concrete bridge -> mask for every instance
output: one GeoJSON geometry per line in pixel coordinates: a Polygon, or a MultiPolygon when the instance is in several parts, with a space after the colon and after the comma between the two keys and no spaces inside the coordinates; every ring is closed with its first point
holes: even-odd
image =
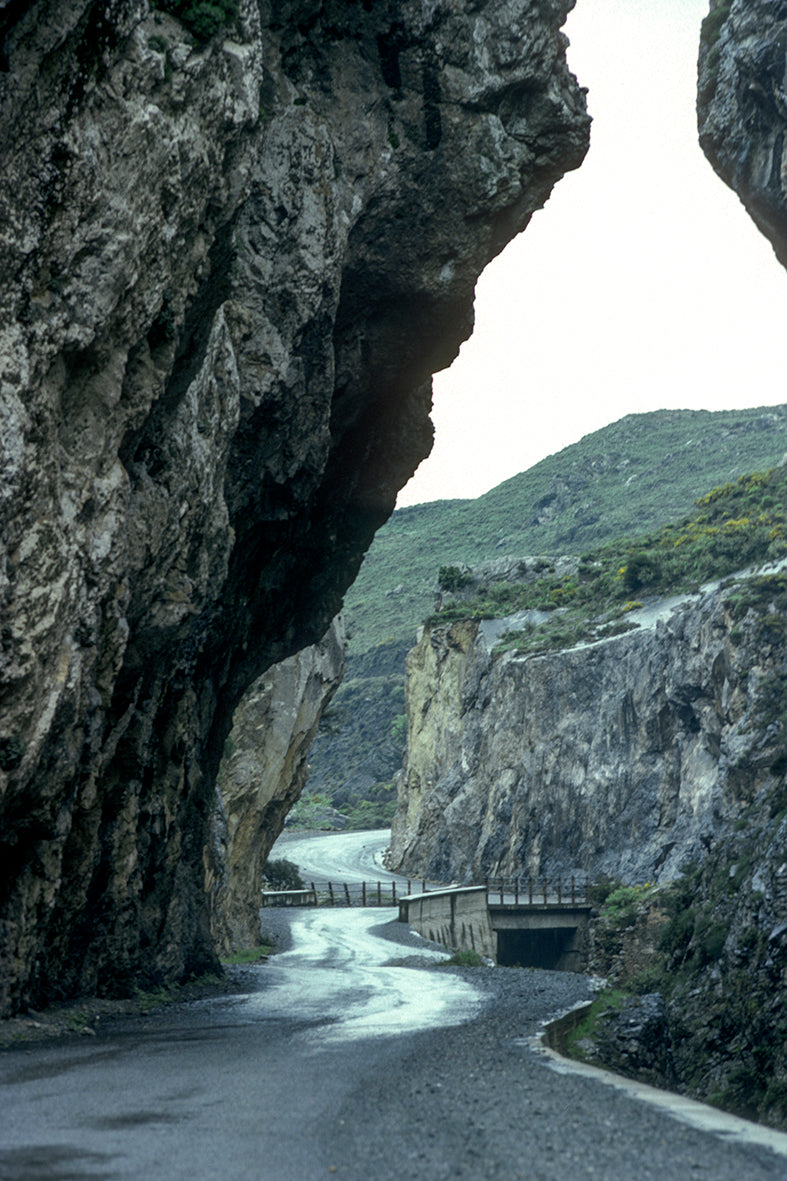
{"type": "Polygon", "coordinates": [[[531,891],[492,891],[486,886],[436,888],[426,893],[407,896],[399,900],[399,918],[427,938],[456,950],[473,950],[503,965],[581,971],[585,962],[586,930],[591,907],[586,898],[586,891],[549,891],[545,888],[540,895],[531,891]]]}
{"type": "Polygon", "coordinates": [[[262,906],[398,906],[400,919],[428,938],[454,950],[473,950],[502,965],[581,971],[585,961],[585,938],[590,909],[587,882],[576,883],[574,878],[550,886],[545,882],[488,883],[482,886],[448,887],[426,882],[407,882],[408,894],[397,896],[397,882],[311,882],[306,889],[262,891],[262,906]]]}

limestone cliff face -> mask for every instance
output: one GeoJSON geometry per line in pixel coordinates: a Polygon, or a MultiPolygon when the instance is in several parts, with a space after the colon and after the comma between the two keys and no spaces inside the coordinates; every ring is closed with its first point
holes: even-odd
{"type": "Polygon", "coordinates": [[[712,0],[708,16],[703,23],[699,57],[698,122],[701,144],[712,166],[725,182],[736,191],[758,227],[769,238],[780,261],[787,266],[787,64],[784,49],[787,36],[787,6],[767,0],[712,0]]]}
{"type": "Polygon", "coordinates": [[[3,167],[0,183],[0,580],[2,667],[0,706],[0,1013],[84,990],[106,991],[201,970],[213,964],[205,884],[215,777],[233,711],[244,689],[269,666],[322,637],[397,491],[430,447],[430,373],[450,360],[471,328],[473,283],[483,266],[528,221],[565,169],[579,165],[588,143],[584,96],[564,64],[563,0],[535,5],[528,0],[241,0],[239,18],[198,46],[176,20],[142,0],[53,0],[5,5],[0,23],[0,133],[3,167]]]}
{"type": "Polygon", "coordinates": [[[232,727],[217,781],[222,807],[219,839],[225,847],[218,864],[226,867],[226,882],[217,884],[213,914],[216,945],[228,953],[260,943],[260,912],[262,869],[289,810],[300,795],[308,774],[307,757],[323,712],[339,684],[344,668],[345,629],[340,616],[331,626],[322,641],[273,666],[256,682],[235,711],[232,727]]]}
{"type": "Polygon", "coordinates": [[[409,657],[407,678],[408,744],[393,838],[393,865],[442,880],[479,881],[486,875],[514,876],[605,873],[630,881],[669,880],[687,863],[701,860],[718,836],[758,793],[780,781],[783,744],[778,725],[763,722],[763,687],[784,675],[785,651],[780,629],[763,629],[754,611],[743,623],[734,621],[728,591],[716,590],[676,608],[656,623],[600,643],[540,656],[492,655],[478,622],[430,627],[409,657]]]}

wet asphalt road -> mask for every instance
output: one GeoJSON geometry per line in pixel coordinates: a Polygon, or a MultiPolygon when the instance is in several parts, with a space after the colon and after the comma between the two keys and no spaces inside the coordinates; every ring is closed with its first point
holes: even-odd
{"type": "MultiPolygon", "coordinates": [[[[597,1178],[607,1181],[751,1181],[787,1179],[787,1157],[686,1127],[666,1114],[597,1081],[554,1072],[526,1041],[542,1020],[587,995],[585,979],[571,974],[509,969],[452,970],[412,958],[423,943],[393,922],[367,963],[352,965],[355,955],[365,955],[363,929],[394,913],[358,912],[359,940],[348,939],[338,957],[318,946],[329,934],[298,931],[292,953],[239,973],[246,992],[121,1021],[96,1037],[0,1054],[0,1177],[5,1181],[156,1178],[310,1181],[335,1176],[350,1181],[435,1181],[458,1178],[550,1181],[597,1178]],[[405,962],[394,988],[383,969],[388,957],[405,962]],[[436,1021],[460,1021],[427,1029],[418,1027],[436,1021]]],[[[286,926],[299,919],[280,913],[266,916],[286,940],[286,926]]]]}

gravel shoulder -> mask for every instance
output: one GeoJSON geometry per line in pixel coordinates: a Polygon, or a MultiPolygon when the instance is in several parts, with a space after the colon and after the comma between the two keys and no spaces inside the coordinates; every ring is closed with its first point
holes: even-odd
{"type": "MultiPolygon", "coordinates": [[[[787,1181],[787,1158],[762,1148],[738,1144],[679,1123],[668,1114],[605,1084],[577,1075],[557,1073],[529,1044],[544,1022],[591,996],[586,978],[577,974],[503,967],[463,969],[439,965],[429,973],[457,972],[485,994],[483,1013],[469,1024],[419,1035],[409,1051],[390,1063],[384,1078],[364,1082],[345,1105],[338,1126],[326,1131],[340,1175],[353,1181],[425,1181],[466,1177],[486,1181],[549,1181],[595,1177],[603,1181],[682,1181],[699,1177],[722,1181],[787,1181]]],[[[396,922],[378,933],[399,943],[412,933],[396,922]]]]}

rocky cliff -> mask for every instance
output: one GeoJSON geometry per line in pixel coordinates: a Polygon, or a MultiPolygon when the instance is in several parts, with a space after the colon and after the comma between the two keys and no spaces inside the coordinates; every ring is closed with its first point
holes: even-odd
{"type": "Polygon", "coordinates": [[[771,0],[711,0],[710,12],[703,22],[700,46],[697,113],[701,147],[719,176],[737,193],[760,230],[769,238],[780,261],[787,266],[787,161],[785,137],[787,130],[787,63],[784,50],[787,33],[787,5],[771,0]]]}
{"type": "Polygon", "coordinates": [[[204,882],[213,875],[209,836],[216,773],[233,711],[246,687],[269,666],[321,638],[396,492],[430,447],[430,373],[450,360],[471,328],[473,284],[482,267],[527,221],[565,170],[579,165],[588,144],[584,95],[564,65],[566,3],[523,0],[244,0],[209,39],[198,40],[169,12],[178,6],[141,0],[18,2],[1,9],[0,362],[2,685],[0,700],[0,964],[0,1013],[82,991],[106,992],[196,972],[214,964],[204,882]]]}
{"type": "Polygon", "coordinates": [[[393,836],[393,862],[411,873],[470,882],[488,875],[608,875],[636,885],[616,887],[591,927],[589,969],[608,978],[617,990],[605,995],[574,1052],[629,1075],[698,1096],[746,1116],[787,1128],[787,575],[783,572],[737,579],[680,602],[660,601],[628,613],[640,626],[619,636],[540,655],[494,654],[502,622],[470,620],[428,627],[408,661],[407,698],[410,735],[393,836]]]}
{"type": "Polygon", "coordinates": [[[393,834],[393,864],[440,880],[481,881],[486,876],[605,874],[627,881],[670,880],[688,863],[700,861],[747,804],[783,778],[783,739],[777,719],[786,665],[781,617],[764,620],[753,611],[745,624],[737,618],[747,590],[717,589],[679,604],[657,603],[627,616],[641,626],[613,638],[541,655],[489,652],[503,624],[472,621],[429,626],[408,659],[407,696],[409,738],[393,834]]]}
{"type": "Polygon", "coordinates": [[[244,697],[236,710],[217,781],[221,804],[214,836],[223,847],[215,862],[226,869],[226,879],[217,881],[209,893],[215,900],[213,908],[214,940],[222,951],[231,952],[260,943],[260,897],[263,867],[290,808],[300,795],[308,774],[307,757],[323,712],[339,684],[344,668],[344,626],[339,616],[318,645],[312,645],[268,670],[244,697]]]}

